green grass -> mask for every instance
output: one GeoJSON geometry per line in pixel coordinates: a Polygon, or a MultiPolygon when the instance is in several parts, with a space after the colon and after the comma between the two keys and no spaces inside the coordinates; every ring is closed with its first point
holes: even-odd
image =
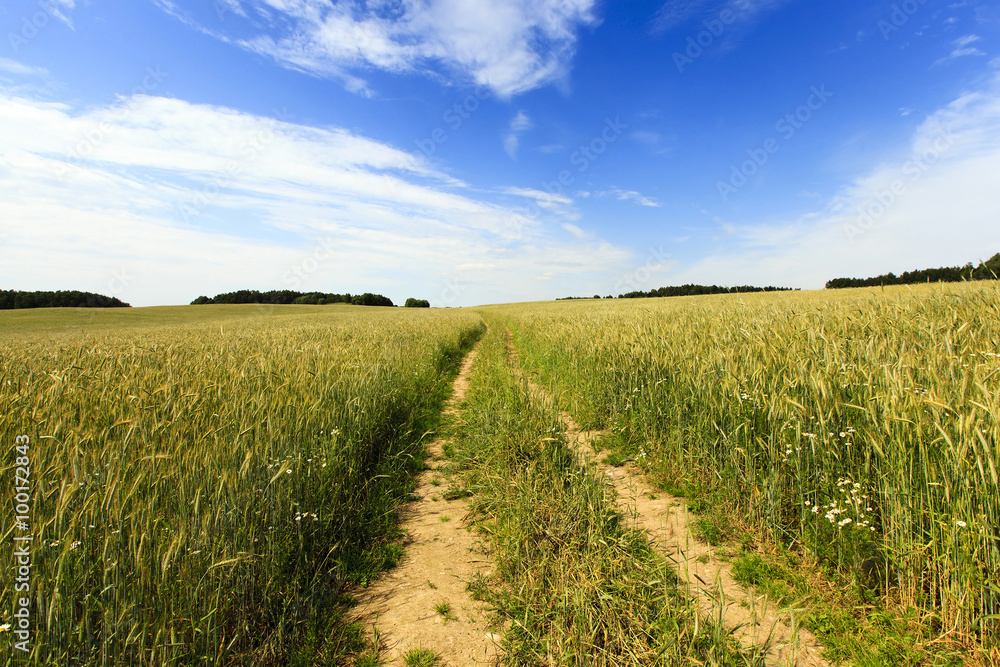
{"type": "Polygon", "coordinates": [[[434,611],[442,617],[446,621],[453,620],[457,620],[457,617],[454,613],[450,602],[445,600],[435,604],[434,611]]]}
{"type": "Polygon", "coordinates": [[[766,554],[745,551],[733,560],[733,575],[738,582],[753,589],[780,604],[801,610],[803,625],[819,637],[826,650],[828,658],[859,667],[885,667],[930,665],[948,667],[966,664],[968,655],[961,645],[944,641],[928,649],[918,641],[923,624],[915,609],[903,614],[890,614],[866,602],[865,591],[820,588],[815,585],[820,576],[794,553],[766,554]]]}
{"type": "Polygon", "coordinates": [[[425,648],[416,648],[408,651],[404,656],[404,664],[408,667],[431,667],[440,664],[440,658],[437,654],[430,650],[425,648]]]}

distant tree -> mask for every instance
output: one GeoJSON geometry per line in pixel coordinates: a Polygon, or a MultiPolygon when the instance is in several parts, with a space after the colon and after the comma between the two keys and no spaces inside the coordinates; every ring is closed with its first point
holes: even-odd
{"type": "Polygon", "coordinates": [[[0,310],[7,309],[47,308],[60,307],[89,308],[118,308],[131,306],[116,298],[88,292],[74,291],[38,291],[30,292],[10,290],[0,290],[0,310]]]}
{"type": "Polygon", "coordinates": [[[1000,252],[988,260],[976,266],[970,263],[960,267],[946,267],[909,271],[905,272],[898,276],[891,272],[870,278],[838,278],[830,280],[826,283],[826,289],[838,289],[842,288],[913,284],[932,282],[953,282],[997,279],[1000,274],[1000,252]]]}
{"type": "Polygon", "coordinates": [[[292,304],[305,304],[316,305],[325,304],[326,300],[323,293],[314,292],[312,293],[304,294],[294,299],[292,304]]]}
{"type": "Polygon", "coordinates": [[[263,304],[274,305],[297,304],[309,304],[322,305],[336,303],[352,303],[352,295],[316,292],[304,293],[288,290],[274,290],[266,292],[262,292],[255,290],[241,290],[239,291],[219,294],[212,298],[201,296],[190,303],[193,305],[214,304],[263,304]]]}
{"type": "Polygon", "coordinates": [[[430,306],[429,301],[425,300],[412,298],[408,298],[405,303],[404,306],[408,308],[429,308],[430,306]]]}
{"type": "Polygon", "coordinates": [[[713,285],[709,286],[689,284],[678,286],[672,286],[656,288],[648,292],[634,291],[623,294],[617,298],[643,298],[689,296],[716,294],[787,291],[791,288],[776,287],[772,286],[760,287],[746,285],[742,286],[724,287],[713,285]]]}
{"type": "Polygon", "coordinates": [[[389,307],[393,306],[392,301],[386,297],[381,295],[369,293],[353,296],[351,303],[355,305],[372,306],[385,306],[389,307]]]}

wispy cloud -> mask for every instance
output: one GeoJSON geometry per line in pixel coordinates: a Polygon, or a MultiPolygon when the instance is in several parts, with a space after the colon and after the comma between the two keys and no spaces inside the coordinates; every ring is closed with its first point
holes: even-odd
{"type": "Polygon", "coordinates": [[[0,57],[0,72],[16,75],[20,77],[47,77],[49,73],[43,68],[27,66],[20,62],[5,58],[0,57]]]}
{"type": "Polygon", "coordinates": [[[980,40],[980,37],[976,35],[968,35],[957,39],[952,42],[953,49],[948,56],[943,57],[934,62],[935,67],[956,59],[967,56],[985,56],[986,54],[975,47],[968,46],[980,40]]]}
{"type": "Polygon", "coordinates": [[[74,24],[66,14],[75,8],[76,4],[76,0],[51,0],[48,2],[38,3],[38,6],[43,10],[72,29],[74,24]]]}
{"type": "Polygon", "coordinates": [[[648,207],[658,207],[662,205],[653,198],[647,197],[636,191],[632,190],[624,190],[620,188],[614,187],[608,190],[597,192],[597,196],[605,197],[612,196],[621,201],[632,201],[640,205],[648,207]]]}
{"type": "Polygon", "coordinates": [[[508,134],[504,138],[504,149],[511,159],[516,160],[520,135],[533,127],[533,123],[524,111],[519,111],[515,117],[510,121],[508,134]]]}
{"type": "MultiPolygon", "coordinates": [[[[434,77],[457,75],[458,79],[491,88],[498,96],[507,97],[564,79],[574,53],[577,28],[595,23],[593,12],[595,0],[515,0],[511,2],[455,2],[451,0],[430,0],[393,3],[346,0],[334,3],[324,0],[225,0],[225,7],[238,16],[248,16],[247,27],[262,23],[271,28],[246,37],[216,29],[203,29],[221,39],[274,59],[283,66],[317,75],[342,80],[349,89],[366,94],[371,92],[362,77],[364,70],[372,68],[397,73],[417,72],[434,77]],[[250,21],[251,17],[262,17],[260,22],[250,21]]],[[[184,21],[195,24],[173,0],[154,0],[161,8],[184,21]]]]}
{"type": "Polygon", "coordinates": [[[573,200],[544,192],[514,189],[505,194],[538,200],[541,215],[529,218],[435,168],[425,158],[338,128],[318,128],[297,124],[277,113],[269,117],[149,95],[122,99],[116,105],[80,110],[64,103],[38,100],[0,88],[0,226],[0,283],[22,289],[83,289],[106,292],[109,278],[125,270],[133,279],[118,296],[137,305],[185,302],[199,295],[243,288],[360,291],[381,288],[387,295],[436,297],[445,279],[461,279],[460,303],[540,298],[534,275],[553,273],[549,287],[566,291],[583,276],[612,273],[628,262],[629,253],[594,238],[567,237],[562,227],[573,200]],[[327,262],[305,261],[321,243],[327,262]],[[311,270],[302,276],[294,270],[311,263],[311,270]]]}
{"type": "Polygon", "coordinates": [[[897,155],[853,180],[822,208],[786,223],[737,225],[734,229],[737,242],[730,250],[702,260],[678,278],[691,281],[713,280],[736,284],[744,282],[783,284],[807,288],[822,287],[827,279],[844,276],[868,276],[882,273],[986,259],[1000,249],[1000,203],[995,196],[995,174],[1000,173],[1000,77],[996,77],[981,89],[965,94],[928,117],[897,155]]]}
{"type": "Polygon", "coordinates": [[[732,15],[734,23],[743,23],[792,0],[667,0],[655,14],[650,24],[650,32],[659,33],[680,28],[686,25],[716,18],[726,12],[732,15]]]}

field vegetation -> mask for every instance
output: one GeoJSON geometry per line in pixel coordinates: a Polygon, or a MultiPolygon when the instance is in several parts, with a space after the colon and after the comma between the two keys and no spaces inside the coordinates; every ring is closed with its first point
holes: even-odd
{"type": "Polygon", "coordinates": [[[493,577],[472,583],[474,592],[495,607],[499,623],[508,626],[503,642],[505,665],[627,666],[665,665],[762,665],[758,655],[739,651],[725,626],[700,617],[693,602],[684,594],[668,561],[652,549],[642,529],[629,528],[614,504],[614,491],[592,467],[584,466],[570,446],[557,407],[533,394],[508,355],[505,329],[498,318],[487,315],[490,328],[477,353],[453,457],[465,492],[472,495],[473,515],[497,567],[493,577]]]}
{"type": "MultiPolygon", "coordinates": [[[[12,452],[16,435],[31,435],[32,653],[18,665],[258,665],[333,664],[345,654],[360,650],[360,634],[339,619],[346,593],[399,559],[394,507],[406,497],[413,471],[422,465],[423,436],[433,426],[461,356],[480,333],[480,318],[470,312],[355,308],[348,306],[204,306],[126,311],[20,311],[0,321],[0,441],[12,452]]],[[[11,622],[14,568],[1,569],[0,623],[11,622]]],[[[3,542],[23,532],[5,519],[3,542]]],[[[4,462],[4,479],[14,480],[13,456],[4,462]]]]}
{"type": "MultiPolygon", "coordinates": [[[[31,435],[32,647],[27,665],[302,665],[378,663],[378,656],[343,615],[352,591],[395,563],[404,552],[395,509],[408,495],[432,430],[448,430],[450,471],[435,481],[445,499],[468,497],[494,566],[493,575],[470,586],[496,609],[508,665],[760,664],[759,652],[737,648],[726,627],[699,616],[667,561],[616,509],[613,489],[570,447],[559,407],[586,426],[603,429],[609,464],[636,463],[666,492],[687,497],[702,538],[731,553],[735,577],[766,595],[808,602],[807,625],[822,638],[830,658],[860,665],[986,664],[1000,656],[1000,460],[1000,287],[990,282],[873,289],[550,302],[464,309],[374,308],[334,305],[201,305],[197,307],[10,311],[0,316],[0,443],[13,452],[16,435],[31,435]],[[439,429],[439,413],[462,356],[485,330],[460,415],[439,429]],[[531,392],[523,372],[548,389],[555,404],[531,392]],[[507,346],[508,327],[521,359],[513,362],[507,346]]],[[[12,620],[14,569],[1,569],[0,627],[12,620]]],[[[433,646],[407,657],[414,665],[439,662],[433,646]]],[[[5,543],[24,532],[9,519],[2,524],[5,543]]],[[[12,455],[3,461],[4,479],[14,480],[12,455]]]]}
{"type": "Polygon", "coordinates": [[[588,425],[610,430],[622,454],[637,461],[668,490],[691,497],[696,508],[706,512],[704,529],[709,539],[740,538],[752,548],[768,542],[808,556],[834,580],[855,587],[858,620],[884,615],[913,618],[916,631],[900,640],[947,663],[967,647],[995,647],[1000,599],[1000,494],[996,445],[1000,435],[1000,290],[992,283],[836,292],[735,295],[661,300],[542,303],[492,307],[488,311],[510,326],[527,367],[557,392],[563,405],[588,425]]]}

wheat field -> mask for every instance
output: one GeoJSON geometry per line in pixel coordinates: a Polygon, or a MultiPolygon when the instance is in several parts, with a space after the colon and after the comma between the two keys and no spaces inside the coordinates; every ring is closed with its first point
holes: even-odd
{"type": "Polygon", "coordinates": [[[743,529],[812,553],[818,563],[875,591],[893,608],[916,609],[935,636],[958,636],[974,643],[995,634],[1000,604],[1000,496],[996,443],[1000,440],[1000,292],[996,283],[856,290],[610,301],[575,301],[490,307],[508,322],[528,366],[559,393],[565,406],[591,426],[611,429],[639,463],[658,478],[718,488],[745,523],[743,529]]]}
{"type": "MultiPolygon", "coordinates": [[[[479,318],[472,313],[329,306],[206,306],[125,311],[21,311],[3,314],[0,323],[0,439],[12,452],[17,435],[30,436],[30,533],[32,537],[32,654],[7,658],[42,665],[288,664],[292,657],[331,651],[328,613],[348,585],[362,583],[399,557],[393,510],[406,492],[412,471],[421,465],[422,437],[448,389],[449,372],[479,328],[479,318]]],[[[1,572],[4,616],[13,608],[14,569],[5,567],[1,572]]],[[[5,543],[23,532],[6,520],[5,543]]],[[[13,456],[3,467],[13,486],[13,456]]]]}
{"type": "MultiPolygon", "coordinates": [[[[100,311],[16,311],[0,314],[0,441],[12,454],[3,463],[10,495],[18,465],[17,436],[31,437],[27,527],[5,520],[2,540],[31,535],[32,653],[8,657],[7,664],[69,665],[341,664],[363,648],[357,633],[340,616],[352,587],[363,586],[402,555],[395,509],[406,498],[460,359],[490,320],[492,352],[475,367],[469,422],[459,427],[468,443],[493,442],[513,481],[521,477],[508,442],[553,442],[551,416],[526,421],[509,386],[502,344],[508,326],[524,366],[583,424],[601,429],[665,488],[710,489],[736,520],[732,530],[809,554],[832,581],[854,582],[891,615],[914,613],[927,634],[971,647],[995,640],[1000,603],[1000,493],[996,444],[1000,431],[1000,291],[995,283],[637,300],[566,301],[441,310],[316,306],[211,306],[100,311]]],[[[15,568],[3,568],[0,626],[13,621],[15,568]]],[[[676,616],[699,627],[681,602],[676,616]]],[[[499,489],[504,468],[488,463],[499,489]]],[[[522,506],[516,493],[505,512],[522,506]]],[[[545,601],[548,588],[531,593],[545,601]]]]}

